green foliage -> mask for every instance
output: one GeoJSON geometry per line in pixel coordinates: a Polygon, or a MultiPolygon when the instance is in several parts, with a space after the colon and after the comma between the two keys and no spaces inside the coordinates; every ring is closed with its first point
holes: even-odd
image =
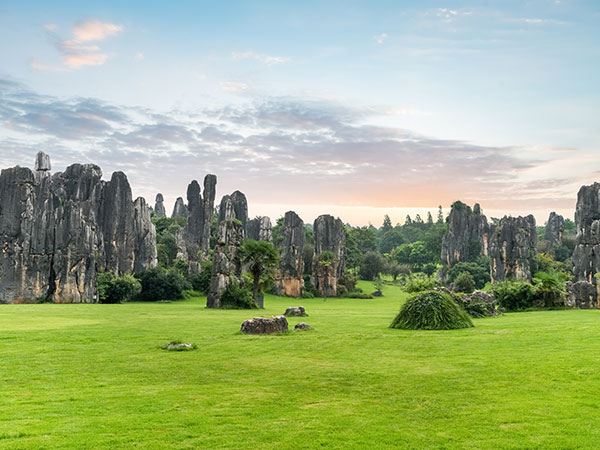
{"type": "Polygon", "coordinates": [[[117,276],[112,272],[104,272],[99,274],[97,279],[99,298],[100,303],[119,303],[127,301],[133,298],[141,292],[141,284],[133,275],[127,274],[121,276],[117,276]]]}
{"type": "Polygon", "coordinates": [[[327,250],[320,253],[318,259],[318,264],[322,266],[327,267],[331,266],[335,259],[335,254],[331,251],[327,250]]]}
{"type": "Polygon", "coordinates": [[[157,257],[159,265],[166,268],[171,266],[177,254],[177,248],[175,236],[178,230],[186,226],[187,221],[184,217],[172,218],[152,216],[152,221],[155,226],[157,239],[157,257]]]}
{"type": "Polygon", "coordinates": [[[191,287],[190,283],[186,279],[177,269],[167,269],[160,267],[156,267],[147,270],[138,275],[141,285],[141,291],[137,297],[137,299],[144,301],[177,300],[183,298],[183,291],[191,287]]]}
{"type": "Polygon", "coordinates": [[[430,277],[435,273],[437,269],[437,265],[433,263],[425,263],[422,268],[422,272],[426,274],[426,275],[430,277]]]}
{"type": "Polygon", "coordinates": [[[536,290],[536,292],[542,301],[545,307],[551,307],[562,306],[564,305],[566,293],[564,280],[562,280],[559,274],[552,272],[540,272],[535,273],[533,280],[536,290]]]}
{"type": "Polygon", "coordinates": [[[361,279],[372,281],[373,280],[386,270],[386,259],[379,253],[371,251],[364,254],[362,260],[359,271],[361,279]]]}
{"type": "Polygon", "coordinates": [[[529,309],[529,308],[543,306],[539,303],[536,291],[533,285],[520,281],[514,281],[509,280],[501,282],[497,282],[491,285],[491,291],[499,306],[504,308],[509,311],[515,311],[529,309]]]}
{"type": "Polygon", "coordinates": [[[392,251],[396,247],[400,245],[404,242],[404,239],[402,231],[400,227],[391,228],[387,231],[383,232],[379,244],[379,251],[382,253],[388,253],[392,251]]]}
{"type": "Polygon", "coordinates": [[[189,280],[194,290],[198,291],[204,294],[208,294],[209,287],[212,274],[212,259],[204,260],[200,264],[201,269],[199,273],[189,276],[189,280]]]}
{"type": "Polygon", "coordinates": [[[471,320],[465,311],[460,308],[449,295],[439,291],[430,290],[415,295],[409,298],[402,306],[399,313],[390,326],[391,328],[404,329],[445,330],[473,327],[471,320]]]}
{"type": "Polygon", "coordinates": [[[384,218],[381,230],[385,233],[386,232],[392,229],[392,225],[390,217],[386,214],[384,217],[384,218]]]}
{"type": "Polygon", "coordinates": [[[457,263],[448,270],[447,281],[450,284],[454,282],[460,273],[467,272],[473,277],[476,289],[481,289],[491,280],[490,275],[489,259],[486,257],[480,257],[474,262],[461,262],[457,263]]]}
{"type": "Polygon", "coordinates": [[[252,299],[255,304],[260,289],[261,291],[261,278],[265,278],[264,282],[268,284],[269,279],[273,277],[273,272],[277,266],[279,259],[278,252],[272,243],[265,241],[259,241],[251,239],[246,239],[240,247],[238,253],[242,264],[247,265],[249,270],[253,277],[252,299]]]}
{"type": "Polygon", "coordinates": [[[378,293],[381,293],[383,288],[384,284],[383,280],[379,277],[376,277],[373,281],[374,288],[375,288],[378,293]]]}
{"type": "Polygon", "coordinates": [[[458,275],[454,281],[453,286],[455,291],[459,292],[468,293],[466,294],[473,292],[475,288],[475,284],[473,276],[467,271],[463,271],[458,275]]]}
{"type": "Polygon", "coordinates": [[[339,278],[338,283],[338,292],[343,295],[344,293],[353,291],[355,288],[357,280],[355,276],[347,272],[339,278]]]}
{"type": "Polygon", "coordinates": [[[253,299],[253,295],[250,289],[246,288],[243,284],[232,283],[227,286],[221,297],[221,307],[224,309],[257,309],[258,307],[256,303],[253,299]]]}
{"type": "Polygon", "coordinates": [[[435,280],[425,276],[415,274],[409,277],[406,281],[404,288],[405,291],[411,293],[419,292],[431,289],[436,286],[435,280]]]}

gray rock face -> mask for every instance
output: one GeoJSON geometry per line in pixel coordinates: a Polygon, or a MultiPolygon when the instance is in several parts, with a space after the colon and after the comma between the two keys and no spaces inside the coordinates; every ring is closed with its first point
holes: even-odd
{"type": "Polygon", "coordinates": [[[266,216],[258,217],[254,219],[249,220],[247,224],[247,238],[257,240],[272,242],[272,226],[270,218],[266,216]]]}
{"type": "Polygon", "coordinates": [[[458,262],[463,262],[472,260],[479,256],[488,254],[489,228],[486,216],[481,214],[481,209],[479,204],[475,204],[473,210],[467,205],[460,202],[455,202],[452,206],[448,219],[448,233],[443,237],[441,258],[443,262],[448,268],[458,262]]]}
{"type": "Polygon", "coordinates": [[[285,316],[272,316],[272,318],[264,318],[262,317],[245,320],[241,326],[241,332],[248,334],[265,334],[282,333],[288,331],[288,323],[285,316]]]}
{"type": "Polygon", "coordinates": [[[164,199],[162,194],[160,193],[159,192],[156,196],[154,210],[156,216],[159,217],[166,217],[166,211],[164,205],[164,199]]]}
{"type": "Polygon", "coordinates": [[[562,235],[564,230],[565,222],[563,216],[559,215],[554,212],[551,212],[546,226],[545,236],[545,240],[547,243],[547,250],[555,246],[560,246],[562,242],[562,235]]]}
{"type": "Polygon", "coordinates": [[[187,218],[188,214],[188,210],[186,206],[182,197],[178,197],[176,200],[172,214],[171,218],[183,217],[187,218]]]}
{"type": "Polygon", "coordinates": [[[293,211],[288,211],[285,214],[281,232],[283,239],[279,247],[280,251],[280,260],[278,272],[276,277],[275,284],[278,295],[282,295],[296,297],[300,297],[303,286],[303,280],[304,264],[303,251],[305,239],[305,233],[304,224],[301,218],[293,211]]]}
{"type": "Polygon", "coordinates": [[[46,153],[40,151],[36,156],[35,165],[34,164],[35,172],[35,178],[38,183],[42,180],[40,179],[50,176],[51,164],[49,155],[45,154],[46,153]]]}
{"type": "Polygon", "coordinates": [[[284,315],[288,317],[300,317],[307,316],[305,309],[302,305],[298,307],[287,307],[286,311],[285,311],[284,315]]]}
{"type": "Polygon", "coordinates": [[[566,302],[566,306],[573,308],[589,309],[598,307],[598,301],[599,291],[598,286],[588,281],[582,280],[583,281],[572,282],[568,281],[566,284],[567,297],[566,302]]]}
{"type": "MultiPolygon", "coordinates": [[[[40,298],[58,303],[97,302],[96,270],[104,270],[125,273],[148,268],[156,264],[155,230],[150,220],[149,210],[142,198],[132,203],[131,190],[124,174],[116,172],[109,182],[103,182],[100,168],[94,165],[73,164],[62,173],[38,177],[29,169],[19,167],[4,169],[0,175],[0,241],[3,250],[0,256],[0,302],[7,303],[34,302],[40,298]]],[[[36,162],[36,167],[50,167],[47,156],[36,162]]]]}
{"type": "Polygon", "coordinates": [[[215,192],[216,186],[216,176],[210,174],[205,176],[204,183],[204,200],[202,197],[200,185],[194,179],[189,185],[187,191],[187,224],[181,235],[177,238],[178,244],[178,252],[184,260],[188,261],[190,273],[197,273],[200,269],[199,263],[202,259],[207,257],[210,246],[210,227],[214,205],[215,192]]]}
{"type": "Polygon", "coordinates": [[[345,247],[346,239],[344,226],[340,218],[336,219],[330,215],[321,215],[315,221],[313,226],[314,232],[314,247],[313,266],[311,282],[317,291],[324,296],[336,296],[338,289],[338,281],[343,274],[345,269],[345,247]],[[331,252],[333,257],[327,259],[325,252],[331,252]]]}
{"type": "Polygon", "coordinates": [[[218,221],[220,222],[231,219],[237,219],[242,223],[242,227],[244,231],[244,237],[247,235],[248,207],[246,196],[240,191],[235,191],[230,195],[226,195],[222,198],[219,209],[218,221]]]}
{"type": "Polygon", "coordinates": [[[221,295],[231,283],[239,283],[241,274],[241,264],[238,252],[238,248],[242,244],[244,236],[241,224],[233,220],[225,220],[219,224],[218,236],[212,259],[212,273],[207,300],[207,308],[221,308],[221,295]]]}
{"type": "Polygon", "coordinates": [[[531,215],[524,217],[505,217],[500,220],[499,224],[493,231],[490,238],[489,249],[492,282],[503,281],[508,278],[513,278],[531,282],[532,273],[535,269],[535,260],[537,244],[537,235],[535,218],[531,215]]]}
{"type": "Polygon", "coordinates": [[[573,273],[577,280],[585,280],[595,285],[599,284],[595,276],[600,270],[600,183],[594,183],[593,185],[581,187],[578,194],[575,216],[575,220],[577,228],[576,246],[573,255],[573,273]]]}

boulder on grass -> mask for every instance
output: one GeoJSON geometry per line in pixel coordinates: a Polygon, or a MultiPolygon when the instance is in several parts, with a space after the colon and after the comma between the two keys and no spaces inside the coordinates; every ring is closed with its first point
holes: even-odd
{"type": "Polygon", "coordinates": [[[311,326],[306,323],[302,322],[301,322],[297,324],[296,324],[294,328],[296,330],[307,330],[311,329],[311,326]]]}
{"type": "Polygon", "coordinates": [[[272,318],[267,318],[261,317],[249,319],[244,321],[241,326],[241,332],[248,334],[265,334],[282,333],[288,331],[288,323],[286,317],[282,315],[277,316],[272,316],[272,318]]]}
{"type": "Polygon", "coordinates": [[[284,315],[290,317],[300,317],[307,316],[307,315],[303,306],[298,306],[300,307],[288,307],[285,312],[284,315]]]}

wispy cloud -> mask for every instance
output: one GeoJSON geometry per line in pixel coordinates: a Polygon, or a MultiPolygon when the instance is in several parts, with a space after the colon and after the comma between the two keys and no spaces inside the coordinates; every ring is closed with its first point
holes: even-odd
{"type": "Polygon", "coordinates": [[[388,34],[384,33],[377,35],[374,37],[377,43],[378,44],[382,45],[387,38],[388,38],[388,34]]]}
{"type": "Polygon", "coordinates": [[[290,61],[290,59],[286,57],[267,55],[269,54],[263,54],[257,53],[253,51],[248,51],[244,52],[233,52],[231,56],[235,59],[252,59],[260,62],[265,64],[269,66],[273,65],[286,63],[290,61]]]}
{"type": "Polygon", "coordinates": [[[223,81],[225,82],[220,82],[220,86],[222,90],[226,92],[235,93],[242,92],[248,89],[248,84],[243,82],[223,81]]]}
{"type": "Polygon", "coordinates": [[[74,39],[81,42],[94,41],[100,41],[110,36],[115,35],[123,30],[123,26],[110,23],[105,23],[95,20],[89,20],[80,22],[74,26],[72,31],[74,39]]]}
{"type": "Polygon", "coordinates": [[[511,204],[523,207],[572,202],[577,183],[588,172],[597,171],[597,164],[577,165],[578,155],[571,152],[550,152],[544,148],[494,147],[473,145],[467,142],[432,138],[398,128],[369,125],[369,121],[381,113],[405,112],[400,108],[353,108],[331,101],[273,97],[211,110],[162,112],[115,105],[90,98],[62,99],[41,95],[20,84],[0,79],[0,91],[3,101],[0,105],[0,165],[25,164],[40,147],[61,161],[97,163],[107,170],[125,170],[135,188],[149,198],[158,191],[181,195],[187,182],[203,172],[216,172],[225,191],[240,187],[253,199],[274,203],[360,205],[385,207],[448,204],[457,199],[482,202],[489,208],[505,206],[502,199],[511,199],[511,204]],[[547,170],[560,165],[568,160],[580,172],[547,170]]]}
{"type": "Polygon", "coordinates": [[[99,66],[104,65],[108,58],[108,54],[103,51],[97,44],[90,43],[102,41],[108,37],[116,35],[123,30],[123,26],[110,23],[105,23],[95,20],[79,22],[71,29],[72,39],[63,39],[57,34],[58,26],[54,24],[45,24],[43,26],[54,45],[61,55],[61,64],[49,64],[41,61],[37,58],[31,58],[29,64],[32,69],[39,71],[59,71],[67,69],[78,69],[85,66],[99,66]]]}

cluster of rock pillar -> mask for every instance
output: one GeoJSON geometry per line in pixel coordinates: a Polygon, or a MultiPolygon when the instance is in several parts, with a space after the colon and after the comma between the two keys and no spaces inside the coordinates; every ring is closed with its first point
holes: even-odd
{"type": "Polygon", "coordinates": [[[90,164],[72,164],[63,172],[52,174],[49,155],[39,152],[35,162],[35,171],[19,166],[2,170],[0,177],[0,238],[2,249],[0,256],[0,303],[29,303],[39,301],[63,303],[98,302],[96,278],[98,271],[111,271],[118,274],[138,272],[156,265],[156,238],[154,226],[150,219],[150,211],[143,197],[133,201],[131,189],[126,176],[121,172],[114,172],[109,182],[102,181],[102,172],[98,166],[90,164]]]}
{"type": "Polygon", "coordinates": [[[447,269],[459,262],[465,262],[484,255],[490,257],[490,273],[492,281],[502,281],[509,278],[530,281],[535,268],[537,245],[536,219],[531,215],[524,217],[503,217],[497,225],[489,224],[479,205],[475,204],[473,209],[460,202],[456,202],[452,207],[448,220],[448,231],[442,241],[442,259],[447,269]]]}

